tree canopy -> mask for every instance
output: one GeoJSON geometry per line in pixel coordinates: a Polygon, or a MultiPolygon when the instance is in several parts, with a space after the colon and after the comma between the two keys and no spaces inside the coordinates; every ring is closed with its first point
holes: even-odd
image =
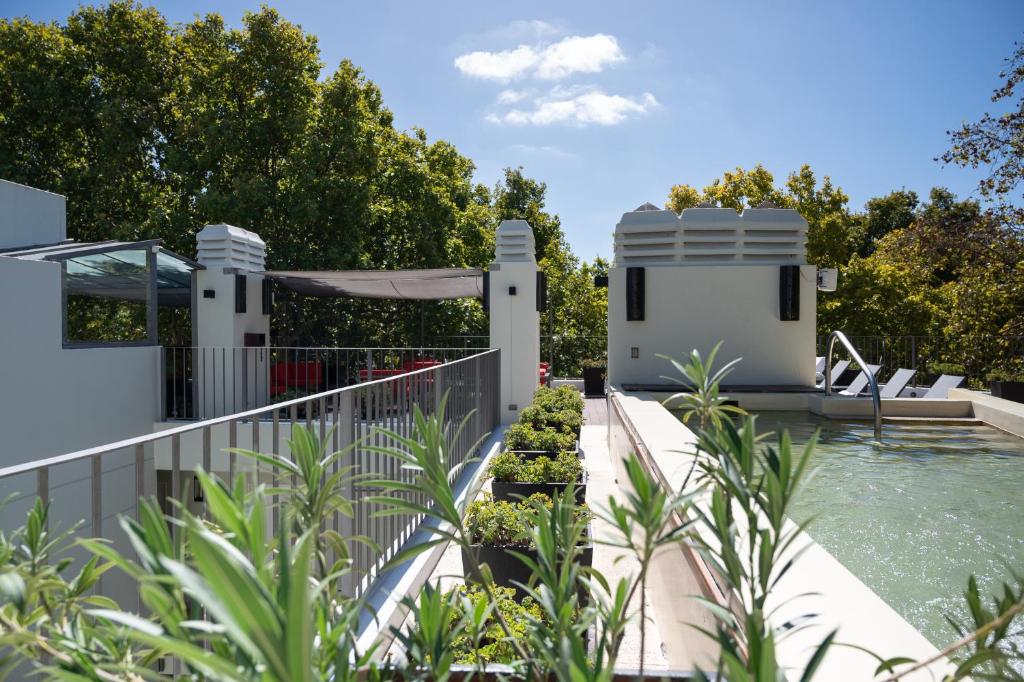
{"type": "MultiPolygon", "coordinates": [[[[596,294],[590,309],[558,293],[566,280],[585,287],[590,270],[569,251],[558,217],[544,212],[546,185],[510,168],[494,189],[474,180],[475,164],[448,141],[431,141],[424,129],[396,130],[379,88],[347,59],[324,76],[317,40],[268,6],[245,14],[239,28],[227,27],[222,17],[212,13],[185,24],[171,24],[156,9],[125,0],[79,8],[62,24],[0,19],[0,177],[66,195],[69,237],[86,240],[162,238],[169,249],[194,254],[196,232],[209,222],[228,222],[258,232],[267,243],[269,269],[384,269],[486,266],[493,254],[494,230],[502,218],[526,218],[535,229],[538,258],[551,275],[555,312],[573,328],[592,334],[604,334],[603,310],[596,294]]],[[[365,343],[403,346],[420,341],[420,304],[399,301],[311,300],[281,292],[273,323],[276,342],[291,344],[365,343]]],[[[463,300],[427,304],[423,332],[429,337],[487,333],[479,301],[463,300]]],[[[188,336],[179,332],[164,342],[184,341],[188,336]]]]}

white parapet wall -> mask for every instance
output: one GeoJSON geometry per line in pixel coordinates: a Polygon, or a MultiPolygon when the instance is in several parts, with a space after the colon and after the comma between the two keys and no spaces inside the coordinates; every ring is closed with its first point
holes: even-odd
{"type": "Polygon", "coordinates": [[[0,249],[26,248],[31,246],[56,244],[66,239],[66,200],[64,196],[0,179],[0,244],[0,249]]]}
{"type": "Polygon", "coordinates": [[[690,208],[680,214],[648,206],[623,215],[615,230],[615,260],[609,274],[608,311],[608,378],[610,385],[664,385],[674,369],[659,355],[684,358],[695,348],[706,354],[721,340],[717,365],[742,357],[743,361],[724,383],[734,386],[813,387],[815,382],[816,270],[805,258],[806,221],[794,210],[771,208],[746,209],[743,213],[721,208],[690,208]]]}

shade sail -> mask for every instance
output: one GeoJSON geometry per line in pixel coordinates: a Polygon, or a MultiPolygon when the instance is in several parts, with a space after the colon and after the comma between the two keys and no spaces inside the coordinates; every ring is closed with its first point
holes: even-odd
{"type": "Polygon", "coordinates": [[[271,271],[260,273],[287,288],[302,294],[321,297],[349,297],[389,299],[436,300],[472,297],[483,297],[482,270],[475,269],[440,269],[381,271],[271,271]]]}

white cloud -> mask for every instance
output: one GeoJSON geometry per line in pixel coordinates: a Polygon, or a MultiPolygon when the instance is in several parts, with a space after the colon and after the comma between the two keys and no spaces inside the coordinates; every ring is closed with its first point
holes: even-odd
{"type": "Polygon", "coordinates": [[[467,75],[479,78],[502,81],[506,81],[520,77],[535,66],[538,60],[538,55],[534,49],[525,45],[521,45],[515,49],[498,52],[479,51],[461,55],[455,59],[455,67],[467,75]]]}
{"type": "Polygon", "coordinates": [[[606,66],[626,60],[614,36],[603,34],[596,34],[591,36],[570,36],[546,46],[532,47],[523,43],[514,49],[495,52],[477,51],[458,56],[454,63],[456,68],[464,74],[474,77],[505,82],[529,75],[548,80],[558,80],[575,73],[594,73],[602,71],[606,66]]]}
{"type": "Polygon", "coordinates": [[[514,104],[522,101],[528,98],[531,94],[531,92],[527,90],[522,90],[506,89],[499,92],[496,99],[499,104],[514,104]]]}
{"type": "Polygon", "coordinates": [[[631,117],[646,114],[660,105],[651,93],[645,93],[638,98],[606,93],[596,88],[575,94],[555,90],[551,95],[535,100],[533,109],[512,109],[501,114],[489,114],[486,119],[492,123],[521,126],[526,125],[548,126],[555,124],[568,124],[582,126],[593,124],[607,126],[619,124],[631,117]]]}
{"type": "Polygon", "coordinates": [[[542,53],[536,72],[537,76],[544,79],[555,80],[563,78],[574,73],[591,73],[600,72],[605,66],[626,60],[615,37],[604,34],[596,34],[592,36],[571,36],[549,46],[542,53]]]}

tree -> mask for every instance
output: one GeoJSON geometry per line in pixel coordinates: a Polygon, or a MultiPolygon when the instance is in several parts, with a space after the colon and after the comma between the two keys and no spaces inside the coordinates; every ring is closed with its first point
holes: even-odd
{"type": "Polygon", "coordinates": [[[668,209],[680,214],[685,209],[697,206],[704,201],[702,193],[698,190],[690,185],[686,184],[673,185],[670,190],[668,200],[665,206],[668,209]]]}
{"type": "Polygon", "coordinates": [[[947,131],[953,146],[938,158],[943,162],[971,168],[988,167],[991,171],[979,184],[979,192],[985,199],[993,201],[996,209],[1007,220],[1019,226],[1024,220],[1024,208],[1013,204],[1014,195],[1024,176],[1024,94],[1016,92],[1024,79],[1024,43],[1016,43],[1013,55],[1006,60],[1006,65],[998,76],[1005,81],[992,95],[991,100],[995,104],[1006,103],[1009,111],[995,115],[986,113],[978,121],[964,124],[956,131],[947,131]],[[1015,95],[1021,95],[1016,103],[1012,101],[1015,95]]]}
{"type": "Polygon", "coordinates": [[[494,189],[493,198],[495,215],[498,221],[509,219],[524,219],[533,227],[535,242],[535,255],[538,262],[542,261],[547,254],[549,245],[561,235],[560,220],[557,215],[551,215],[543,210],[546,196],[547,184],[526,177],[523,173],[523,168],[505,168],[503,180],[494,189]]]}
{"type": "Polygon", "coordinates": [[[907,228],[914,222],[919,201],[917,193],[906,189],[894,191],[885,196],[871,198],[866,202],[864,214],[856,215],[854,231],[856,242],[856,252],[862,256],[869,256],[874,250],[876,241],[890,232],[907,228]]]}

